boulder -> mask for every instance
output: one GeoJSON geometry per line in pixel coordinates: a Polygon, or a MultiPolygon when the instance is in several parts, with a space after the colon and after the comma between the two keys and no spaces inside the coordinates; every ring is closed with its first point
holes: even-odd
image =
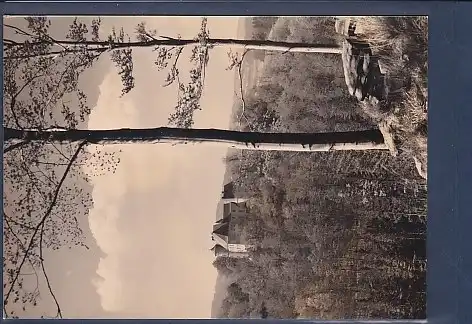
{"type": "Polygon", "coordinates": [[[369,44],[352,38],[346,38],[342,44],[342,58],[345,81],[348,88],[349,93],[361,101],[368,97],[373,96],[379,100],[384,99],[384,77],[380,70],[377,57],[373,56],[369,44]]]}

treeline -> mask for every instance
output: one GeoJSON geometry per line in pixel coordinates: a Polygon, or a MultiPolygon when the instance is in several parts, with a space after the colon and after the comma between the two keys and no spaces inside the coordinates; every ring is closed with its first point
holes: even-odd
{"type": "Polygon", "coordinates": [[[268,38],[270,31],[277,20],[279,18],[272,16],[257,16],[251,18],[250,21],[252,29],[252,38],[255,39],[264,40],[268,38]]]}
{"type": "Polygon", "coordinates": [[[365,317],[412,318],[425,317],[425,250],[426,228],[426,188],[421,179],[413,180],[414,170],[410,170],[410,180],[399,178],[395,173],[406,176],[399,165],[395,166],[390,156],[381,154],[373,158],[361,153],[354,157],[347,154],[304,153],[300,154],[274,153],[263,155],[257,151],[241,157],[233,155],[229,164],[235,174],[240,176],[237,183],[240,193],[251,195],[251,217],[247,219],[245,230],[249,243],[255,245],[251,260],[219,260],[214,264],[227,275],[232,276],[241,290],[236,296],[230,293],[223,306],[221,317],[255,317],[264,301],[271,317],[361,318],[365,317]],[[363,165],[355,165],[354,160],[364,161],[363,165]],[[346,171],[338,170],[345,165],[346,171]]]}
{"type": "MultiPolygon", "coordinates": [[[[241,117],[241,111],[235,111],[235,128],[241,122],[246,130],[255,129],[263,131],[275,130],[286,131],[298,131],[302,132],[364,129],[371,126],[356,100],[349,95],[344,80],[341,58],[337,55],[327,54],[277,53],[264,56],[264,72],[258,78],[256,86],[252,89],[246,89],[245,97],[246,107],[245,113],[241,117]]],[[[272,40],[298,42],[318,42],[332,45],[337,42],[337,37],[334,32],[334,20],[330,18],[300,18],[279,18],[273,25],[272,40]]]]}
{"type": "MultiPolygon", "coordinates": [[[[385,152],[323,152],[305,153],[246,151],[231,151],[225,161],[234,179],[238,195],[251,197],[249,204],[251,215],[246,221],[243,234],[254,247],[250,259],[217,259],[213,265],[222,273],[233,279],[218,317],[254,317],[285,318],[303,317],[328,319],[343,318],[425,318],[426,291],[425,282],[425,256],[427,190],[425,181],[418,176],[412,162],[401,154],[395,158],[385,152]]],[[[372,124],[346,92],[339,58],[327,55],[276,54],[266,57],[264,72],[259,83],[245,95],[246,106],[243,119],[240,110],[234,117],[234,124],[242,122],[245,128],[258,130],[307,131],[349,130],[368,127],[372,124]]],[[[328,18],[280,18],[274,25],[273,37],[282,40],[307,41],[335,39],[333,21],[328,18]]]]}

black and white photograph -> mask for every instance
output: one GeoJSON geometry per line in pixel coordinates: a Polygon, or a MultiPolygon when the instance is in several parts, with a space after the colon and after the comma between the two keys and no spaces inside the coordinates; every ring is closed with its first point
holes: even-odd
{"type": "Polygon", "coordinates": [[[276,319],[426,319],[426,287],[428,87],[428,16],[129,16],[3,16],[3,318],[82,318],[207,319],[211,318],[276,319]]]}

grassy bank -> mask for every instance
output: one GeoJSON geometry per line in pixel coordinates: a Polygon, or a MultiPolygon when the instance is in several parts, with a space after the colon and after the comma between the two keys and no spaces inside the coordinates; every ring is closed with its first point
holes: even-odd
{"type": "Polygon", "coordinates": [[[389,125],[399,150],[416,161],[418,170],[425,178],[427,170],[427,125],[428,81],[427,76],[428,22],[427,17],[356,17],[356,30],[360,38],[371,44],[374,55],[378,55],[390,81],[400,91],[385,102],[380,105],[373,105],[368,102],[362,104],[364,109],[376,122],[385,121],[389,125]]]}

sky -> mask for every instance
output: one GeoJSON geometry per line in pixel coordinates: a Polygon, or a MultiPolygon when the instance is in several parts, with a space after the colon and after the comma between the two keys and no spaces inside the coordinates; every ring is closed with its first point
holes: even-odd
{"type": "MultiPolygon", "coordinates": [[[[141,318],[210,318],[217,272],[212,265],[210,230],[215,218],[216,207],[221,195],[225,168],[223,160],[227,148],[192,145],[172,146],[168,144],[138,144],[140,145],[108,146],[105,150],[118,152],[121,161],[115,174],[96,176],[90,175],[93,186],[93,206],[84,225],[90,228],[91,238],[100,248],[96,251],[74,249],[48,253],[46,259],[49,273],[65,318],[89,318],[112,317],[141,318]]],[[[89,118],[88,129],[157,127],[165,125],[176,101],[176,89],[172,87],[165,88],[161,86],[166,76],[166,72],[158,72],[153,63],[154,53],[148,49],[134,50],[135,89],[121,98],[121,80],[113,66],[109,67],[100,85],[100,94],[89,118]]],[[[195,128],[209,127],[228,128],[234,97],[234,72],[225,70],[229,63],[227,55],[228,48],[213,48],[211,52],[206,77],[204,94],[201,103],[203,110],[195,115],[195,128]]],[[[148,27],[157,29],[160,35],[194,37],[199,31],[200,19],[184,17],[102,17],[103,31],[111,31],[112,26],[122,27],[130,33],[139,22],[146,21],[148,27]]],[[[239,18],[209,17],[208,24],[211,36],[221,38],[237,37],[239,18]]],[[[180,59],[180,68],[183,74],[189,65],[185,55],[180,59]]]]}
{"type": "MultiPolygon", "coordinates": [[[[210,317],[211,306],[217,273],[212,264],[214,256],[209,250],[211,246],[209,232],[215,219],[215,209],[221,194],[224,171],[223,158],[226,152],[226,148],[185,145],[180,146],[143,144],[139,145],[111,146],[108,150],[123,150],[119,155],[121,160],[116,173],[93,178],[93,195],[94,207],[89,213],[89,225],[97,244],[105,254],[99,261],[97,273],[101,278],[93,281],[100,298],[101,306],[105,311],[122,313],[134,317],[199,318],[210,317]]],[[[151,68],[154,56],[149,50],[136,51],[134,71],[136,80],[136,88],[128,95],[120,99],[121,81],[113,69],[100,86],[100,96],[89,120],[89,129],[126,127],[135,128],[154,127],[165,124],[175,104],[176,96],[175,89],[160,86],[166,75],[151,68]]],[[[212,50],[207,73],[205,93],[202,99],[203,111],[195,116],[195,127],[228,127],[234,96],[234,73],[224,69],[228,64],[227,49],[217,48],[212,50]]],[[[201,19],[179,17],[175,18],[146,18],[148,28],[155,28],[163,35],[181,35],[185,37],[193,37],[199,29],[201,19]]],[[[237,18],[210,18],[207,24],[213,37],[235,37],[237,32],[237,18]]],[[[140,19],[120,19],[120,25],[135,26],[140,19]]],[[[182,59],[180,67],[183,72],[191,65],[182,59]]]]}

